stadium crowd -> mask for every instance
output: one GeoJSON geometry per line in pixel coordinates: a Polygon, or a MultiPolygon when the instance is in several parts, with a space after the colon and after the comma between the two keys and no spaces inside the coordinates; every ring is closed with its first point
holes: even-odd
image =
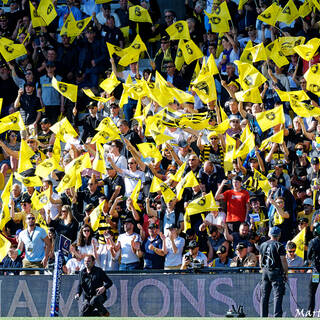
{"type": "MultiPolygon", "coordinates": [[[[54,4],[57,15],[51,23],[33,26],[42,11],[37,13],[39,1],[9,0],[7,10],[0,9],[0,50],[3,57],[0,64],[1,134],[2,159],[0,165],[0,181],[2,185],[2,213],[0,226],[6,255],[2,261],[1,267],[48,267],[52,270],[60,234],[71,240],[70,254],[63,267],[66,274],[73,274],[84,268],[84,258],[90,253],[103,270],[166,269],[182,269],[202,267],[238,267],[259,265],[259,246],[268,239],[269,227],[278,226],[281,230],[281,241],[286,247],[289,267],[308,266],[307,250],[309,241],[314,237],[313,228],[320,219],[320,149],[319,96],[314,78],[319,76],[319,4],[317,0],[303,3],[299,1],[278,1],[278,16],[268,24],[276,15],[273,2],[266,0],[185,1],[185,18],[179,21],[177,13],[169,8],[161,12],[157,0],[121,0],[97,5],[93,0],[67,0],[66,4],[54,4]],[[26,54],[8,60],[3,53],[12,43],[25,45],[26,54]],[[80,20],[89,22],[75,37],[66,25],[66,20],[71,25],[80,20]],[[24,123],[19,129],[6,119],[17,112],[24,123]],[[184,36],[180,39],[169,27],[178,22],[184,36]],[[130,56],[134,41],[147,49],[130,56]],[[76,100],[67,94],[73,88],[69,84],[77,86],[76,100]],[[230,18],[218,15],[226,9],[230,14],[230,18]],[[282,19],[280,12],[290,16],[282,19]],[[129,6],[135,6],[129,15],[129,6]],[[61,85],[55,89],[54,81],[61,85]],[[310,77],[311,66],[315,66],[310,77]]],[[[16,270],[4,274],[23,274],[16,270]]]]}

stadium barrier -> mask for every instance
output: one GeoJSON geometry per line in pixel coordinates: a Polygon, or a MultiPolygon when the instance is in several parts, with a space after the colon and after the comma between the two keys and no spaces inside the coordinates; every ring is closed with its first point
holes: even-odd
{"type": "MultiPolygon", "coordinates": [[[[198,272],[183,274],[167,272],[163,273],[144,273],[146,272],[121,274],[117,273],[108,273],[115,284],[109,290],[108,299],[105,305],[113,316],[120,317],[149,317],[153,316],[164,317],[217,317],[224,316],[229,308],[233,305],[237,306],[243,305],[246,316],[256,317],[259,313],[260,297],[260,286],[261,274],[247,271],[235,273],[206,273],[198,272]]],[[[52,276],[48,275],[38,276],[0,276],[0,317],[49,316],[51,298],[52,276]]],[[[302,309],[306,310],[308,299],[307,294],[311,274],[301,273],[290,274],[283,305],[285,317],[295,317],[302,309]]],[[[60,302],[60,316],[78,316],[82,301],[77,302],[73,299],[77,289],[78,281],[78,275],[69,275],[62,278],[60,302]]],[[[320,290],[318,290],[316,298],[316,310],[320,310],[320,290]]],[[[269,310],[272,312],[272,296],[269,310]]]]}

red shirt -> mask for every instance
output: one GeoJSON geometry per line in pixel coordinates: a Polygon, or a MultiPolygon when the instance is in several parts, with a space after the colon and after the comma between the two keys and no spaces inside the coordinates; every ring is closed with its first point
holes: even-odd
{"type": "Polygon", "coordinates": [[[310,61],[303,60],[303,75],[311,66],[320,62],[320,54],[317,54],[317,55],[313,57],[310,61]]]}
{"type": "Polygon", "coordinates": [[[248,191],[244,190],[242,190],[238,192],[234,190],[228,190],[223,193],[224,199],[226,201],[227,205],[227,213],[226,222],[244,222],[246,218],[246,205],[249,201],[250,196],[249,195],[248,191]]]}

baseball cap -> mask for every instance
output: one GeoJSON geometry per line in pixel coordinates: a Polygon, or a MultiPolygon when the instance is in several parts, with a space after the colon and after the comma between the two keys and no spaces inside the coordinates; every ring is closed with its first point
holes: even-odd
{"type": "Polygon", "coordinates": [[[192,242],[191,240],[188,246],[188,248],[194,249],[193,248],[199,247],[199,245],[197,241],[196,240],[192,240],[192,242]]]}
{"type": "Polygon", "coordinates": [[[178,226],[175,224],[171,224],[166,228],[169,229],[178,229],[178,226]]]}
{"type": "Polygon", "coordinates": [[[275,167],[283,167],[284,165],[284,164],[281,160],[277,160],[275,163],[275,167]]]}
{"type": "Polygon", "coordinates": [[[31,197],[29,195],[25,194],[22,196],[22,197],[20,202],[23,203],[31,203],[31,197]]]}
{"type": "Polygon", "coordinates": [[[303,205],[306,205],[313,206],[313,200],[311,198],[307,198],[303,201],[303,205]]]}
{"type": "Polygon", "coordinates": [[[96,207],[91,203],[90,203],[86,205],[84,210],[86,211],[90,211],[94,209],[96,207]]]}
{"type": "Polygon", "coordinates": [[[28,86],[33,87],[35,88],[36,86],[34,82],[26,82],[24,85],[24,87],[28,86]]]}
{"type": "Polygon", "coordinates": [[[237,244],[236,249],[236,250],[240,250],[244,248],[248,248],[247,244],[243,242],[241,242],[237,244]]]}
{"type": "Polygon", "coordinates": [[[181,140],[178,142],[178,146],[182,148],[187,147],[188,146],[188,142],[185,140],[181,140]]]}
{"type": "Polygon", "coordinates": [[[270,180],[277,180],[277,178],[273,173],[269,173],[267,176],[267,179],[270,180]]]}
{"type": "Polygon", "coordinates": [[[132,218],[127,218],[123,221],[124,225],[126,223],[130,223],[134,224],[134,222],[132,218]]]}
{"type": "Polygon", "coordinates": [[[55,67],[55,63],[52,61],[46,61],[46,66],[49,67],[55,67]]]}
{"type": "Polygon", "coordinates": [[[88,110],[89,109],[96,107],[97,107],[97,102],[95,101],[91,101],[87,106],[88,110]]]}
{"type": "Polygon", "coordinates": [[[227,250],[225,246],[223,245],[221,245],[216,252],[218,254],[222,254],[226,252],[227,252],[227,250]]]}
{"type": "Polygon", "coordinates": [[[275,226],[271,228],[270,231],[270,235],[275,236],[279,236],[281,233],[281,229],[279,227],[275,226]]]}
{"type": "Polygon", "coordinates": [[[159,226],[155,223],[150,223],[148,227],[150,229],[157,229],[158,227],[159,226]]]}
{"type": "Polygon", "coordinates": [[[308,218],[304,217],[298,219],[298,223],[302,222],[303,223],[309,223],[309,222],[308,218]]]}
{"type": "Polygon", "coordinates": [[[299,186],[298,191],[299,192],[306,192],[306,188],[303,186],[299,186]]]}
{"type": "Polygon", "coordinates": [[[240,121],[239,117],[235,115],[230,115],[229,118],[230,122],[231,120],[235,120],[240,121]]]}
{"type": "Polygon", "coordinates": [[[42,123],[46,124],[50,123],[50,122],[48,118],[44,118],[39,122],[42,123]]]}
{"type": "Polygon", "coordinates": [[[249,162],[256,162],[259,160],[255,157],[250,157],[249,160],[249,162]]]}
{"type": "Polygon", "coordinates": [[[317,157],[312,157],[311,162],[311,164],[319,164],[319,158],[317,157]]]}
{"type": "Polygon", "coordinates": [[[234,180],[242,182],[242,178],[239,176],[235,176],[235,178],[234,176],[232,180],[234,180]]]}

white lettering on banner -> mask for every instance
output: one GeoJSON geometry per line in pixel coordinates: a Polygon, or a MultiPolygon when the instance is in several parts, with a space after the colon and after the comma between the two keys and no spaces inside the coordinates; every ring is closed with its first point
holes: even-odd
{"type": "MultiPolygon", "coordinates": [[[[230,308],[234,305],[236,306],[237,305],[235,301],[231,298],[217,291],[217,287],[220,285],[227,285],[233,287],[232,279],[230,278],[220,278],[211,282],[209,289],[210,296],[216,300],[221,302],[224,304],[228,305],[229,309],[230,308]]],[[[209,317],[214,317],[225,316],[225,312],[224,314],[215,314],[211,312],[209,312],[209,317]]]]}
{"type": "Polygon", "coordinates": [[[26,280],[19,280],[18,286],[17,286],[14,297],[13,297],[9,311],[7,316],[9,317],[13,317],[17,308],[28,308],[32,317],[38,317],[39,315],[38,313],[31,294],[28,287],[26,280]],[[26,301],[20,301],[20,298],[23,293],[25,300],[26,301]]]}
{"type": "Polygon", "coordinates": [[[205,279],[197,279],[198,299],[197,301],[194,296],[192,294],[187,288],[181,280],[173,280],[174,305],[174,317],[181,317],[181,312],[182,308],[181,301],[181,294],[186,298],[189,303],[193,306],[195,310],[197,310],[200,315],[200,316],[204,317],[205,315],[205,279]]]}
{"type": "Polygon", "coordinates": [[[140,317],[151,317],[149,316],[158,317],[165,317],[167,314],[169,310],[170,304],[170,294],[168,289],[165,284],[159,281],[160,280],[151,279],[147,279],[140,282],[136,285],[132,291],[131,299],[132,307],[133,310],[136,315],[140,317]],[[163,302],[161,310],[156,314],[148,315],[142,312],[142,311],[139,304],[139,295],[142,289],[147,286],[154,286],[160,290],[163,298],[163,302]]]}
{"type": "Polygon", "coordinates": [[[121,305],[120,303],[121,309],[121,317],[128,317],[128,280],[120,280],[121,296],[121,305]]]}

